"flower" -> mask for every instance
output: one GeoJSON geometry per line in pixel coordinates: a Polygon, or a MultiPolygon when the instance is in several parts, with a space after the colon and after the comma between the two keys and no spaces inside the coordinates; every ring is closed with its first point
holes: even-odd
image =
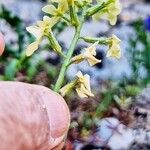
{"type": "Polygon", "coordinates": [[[70,83],[66,85],[62,88],[60,90],[61,95],[64,96],[72,89],[75,88],[76,92],[78,93],[79,97],[83,98],[91,96],[94,96],[92,92],[91,93],[90,82],[90,76],[86,74],[84,76],[80,71],[76,74],[77,78],[70,83]]]}
{"type": "Polygon", "coordinates": [[[58,7],[57,8],[53,5],[52,4],[48,5],[46,5],[46,6],[42,8],[42,11],[53,16],[58,17],[60,18],[68,9],[68,4],[67,0],[52,0],[52,2],[54,2],[58,3],[58,7]]]}
{"type": "Polygon", "coordinates": [[[53,26],[54,26],[57,21],[56,19],[52,17],[52,18],[47,17],[49,16],[44,16],[43,19],[43,21],[39,21],[38,20],[37,25],[33,26],[30,26],[26,28],[27,31],[33,35],[36,39],[36,41],[32,43],[27,47],[26,54],[28,56],[32,55],[38,48],[40,43],[41,43],[41,41],[43,37],[44,36],[49,33],[49,32],[53,26]]]}
{"type": "Polygon", "coordinates": [[[107,53],[107,57],[116,57],[118,60],[121,56],[121,51],[120,44],[121,40],[117,37],[118,36],[112,35],[112,38],[110,40],[109,49],[107,53]]]}
{"type": "Polygon", "coordinates": [[[120,0],[97,0],[99,4],[100,3],[105,3],[103,4],[106,6],[93,16],[95,19],[103,18],[107,19],[110,23],[111,25],[115,25],[117,20],[117,16],[120,14],[121,10],[121,5],[119,1],[120,0]]]}
{"type": "Polygon", "coordinates": [[[90,76],[87,74],[83,75],[80,71],[76,74],[78,83],[76,86],[76,90],[79,96],[79,97],[83,98],[86,97],[93,96],[95,95],[91,92],[90,81],[90,76]]]}
{"type": "Polygon", "coordinates": [[[96,43],[95,43],[89,47],[87,48],[85,48],[85,50],[83,54],[78,55],[74,57],[73,57],[71,61],[73,62],[71,63],[76,63],[76,64],[81,62],[85,60],[87,60],[90,66],[92,66],[102,61],[97,59],[93,56],[96,56],[96,47],[98,43],[97,41],[96,43]]]}

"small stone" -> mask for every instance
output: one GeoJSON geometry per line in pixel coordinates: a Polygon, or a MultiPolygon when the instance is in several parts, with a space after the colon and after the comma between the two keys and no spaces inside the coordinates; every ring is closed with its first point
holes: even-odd
{"type": "Polygon", "coordinates": [[[122,124],[120,124],[117,129],[117,132],[114,132],[108,143],[108,146],[113,150],[125,150],[129,148],[130,146],[134,141],[133,133],[132,133],[133,131],[122,124]]]}
{"type": "Polygon", "coordinates": [[[141,145],[145,142],[146,138],[146,131],[145,130],[141,128],[142,129],[136,129],[134,132],[134,139],[137,144],[141,145]]]}
{"type": "Polygon", "coordinates": [[[105,145],[112,135],[114,131],[117,127],[119,124],[120,123],[118,119],[111,117],[109,118],[105,118],[101,120],[98,124],[98,127],[97,132],[94,138],[93,142],[98,145],[105,145]]]}

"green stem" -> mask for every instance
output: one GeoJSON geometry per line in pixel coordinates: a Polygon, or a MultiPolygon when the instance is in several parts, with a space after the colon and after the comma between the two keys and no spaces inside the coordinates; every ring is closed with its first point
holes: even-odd
{"type": "Polygon", "coordinates": [[[106,7],[109,3],[108,4],[103,2],[103,3],[98,4],[92,7],[87,10],[87,16],[91,16],[95,14],[106,7]]]}
{"type": "Polygon", "coordinates": [[[75,13],[75,9],[71,6],[70,7],[70,14],[71,22],[73,26],[78,27],[79,23],[78,17],[76,11],[75,13]]]}
{"type": "Polygon", "coordinates": [[[67,17],[63,16],[62,17],[66,22],[70,24],[70,21],[67,17]]]}
{"type": "Polygon", "coordinates": [[[109,44],[110,42],[110,38],[105,38],[101,37],[103,38],[91,37],[81,37],[79,38],[85,41],[85,42],[92,43],[99,42],[99,44],[109,44]]]}
{"type": "Polygon", "coordinates": [[[64,79],[66,71],[67,71],[68,65],[70,62],[70,60],[73,54],[75,48],[77,44],[78,40],[80,36],[81,29],[84,21],[82,21],[78,27],[77,26],[76,31],[74,37],[72,41],[66,57],[60,71],[59,76],[55,85],[54,90],[54,91],[58,92],[62,86],[64,79]]]}

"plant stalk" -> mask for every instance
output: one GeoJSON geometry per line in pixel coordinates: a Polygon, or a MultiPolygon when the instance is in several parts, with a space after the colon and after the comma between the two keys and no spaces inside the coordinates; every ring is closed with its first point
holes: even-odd
{"type": "Polygon", "coordinates": [[[61,68],[57,81],[55,85],[54,90],[56,92],[58,92],[62,86],[64,80],[65,74],[68,68],[70,61],[71,58],[73,54],[75,48],[79,39],[81,30],[83,24],[83,20],[76,29],[76,31],[74,37],[72,41],[69,49],[65,59],[64,58],[64,62],[61,68]]]}

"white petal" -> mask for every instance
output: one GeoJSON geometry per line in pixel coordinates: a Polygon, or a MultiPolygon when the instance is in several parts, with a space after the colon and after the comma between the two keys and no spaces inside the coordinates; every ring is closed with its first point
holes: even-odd
{"type": "Polygon", "coordinates": [[[82,92],[79,88],[76,88],[76,91],[78,95],[80,98],[84,98],[89,97],[87,95],[82,92]]]}
{"type": "Polygon", "coordinates": [[[96,42],[89,47],[85,49],[87,51],[91,53],[91,55],[95,56],[96,54],[96,47],[98,43],[98,41],[96,42]]]}
{"type": "Polygon", "coordinates": [[[44,22],[48,23],[50,28],[54,26],[58,21],[60,18],[61,17],[51,17],[51,18],[47,16],[44,16],[43,19],[44,22]]]}
{"type": "Polygon", "coordinates": [[[56,9],[53,5],[46,5],[46,6],[42,8],[42,11],[49,14],[54,15],[55,15],[56,9]]]}
{"type": "Polygon", "coordinates": [[[82,72],[80,71],[78,71],[76,75],[78,78],[82,78],[83,76],[82,72]]]}
{"type": "Polygon", "coordinates": [[[26,54],[27,56],[31,56],[38,48],[39,43],[40,42],[36,41],[32,43],[27,47],[26,54]]]}
{"type": "Polygon", "coordinates": [[[36,39],[40,39],[43,33],[42,32],[39,27],[35,26],[30,26],[26,28],[27,31],[35,36],[36,39]]]}
{"type": "Polygon", "coordinates": [[[90,83],[90,77],[87,73],[85,76],[84,74],[84,79],[86,84],[85,85],[89,92],[90,90],[91,92],[90,83]]]}

